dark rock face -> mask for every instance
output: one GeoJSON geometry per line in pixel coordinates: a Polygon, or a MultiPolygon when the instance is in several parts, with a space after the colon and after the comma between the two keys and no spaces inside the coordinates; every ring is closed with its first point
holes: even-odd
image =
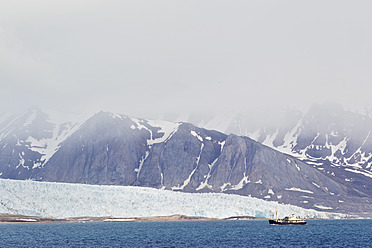
{"type": "Polygon", "coordinates": [[[216,132],[197,128],[189,124],[181,124],[176,132],[167,142],[155,144],[151,149],[148,159],[144,162],[143,167],[139,174],[137,185],[163,187],[166,189],[176,189],[181,190],[194,189],[198,186],[200,182],[209,171],[209,165],[220,155],[221,147],[221,142],[226,139],[226,135],[216,132]],[[160,175],[155,178],[150,175],[154,173],[160,175]],[[157,184],[153,185],[155,181],[157,184]]]}
{"type": "Polygon", "coordinates": [[[70,136],[53,156],[39,175],[39,179],[51,181],[99,184],[132,185],[136,180],[136,174],[134,171],[138,166],[138,162],[145,152],[146,139],[149,138],[149,133],[143,130],[139,130],[135,132],[129,127],[133,123],[126,119],[122,120],[117,118],[113,118],[105,113],[98,113],[89,120],[77,131],[70,136]]]}
{"type": "Polygon", "coordinates": [[[232,134],[228,135],[218,132],[196,127],[191,124],[149,121],[104,112],[100,112],[78,127],[65,124],[59,126],[51,123],[39,113],[27,126],[21,120],[18,128],[14,128],[6,135],[2,132],[0,170],[1,178],[29,179],[48,181],[95,184],[143,186],[190,192],[219,192],[251,196],[311,208],[336,212],[372,212],[372,206],[366,202],[370,200],[372,196],[340,179],[326,175],[312,166],[291,156],[279,152],[249,138],[232,134]],[[25,152],[22,159],[27,158],[29,166],[19,166],[21,150],[25,152]],[[41,143],[46,140],[45,150],[35,147],[35,143],[41,143]],[[52,146],[51,137],[59,141],[58,146],[52,146]],[[32,129],[34,125],[39,128],[32,129]],[[15,133],[17,138],[13,138],[15,133]]]}

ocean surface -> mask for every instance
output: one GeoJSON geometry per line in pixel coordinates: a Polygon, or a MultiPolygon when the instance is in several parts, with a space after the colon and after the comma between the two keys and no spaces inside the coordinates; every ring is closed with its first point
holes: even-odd
{"type": "Polygon", "coordinates": [[[0,247],[372,247],[372,220],[309,220],[307,225],[301,226],[270,226],[267,221],[216,221],[194,222],[146,222],[116,223],[36,223],[14,224],[0,224],[0,247]]]}

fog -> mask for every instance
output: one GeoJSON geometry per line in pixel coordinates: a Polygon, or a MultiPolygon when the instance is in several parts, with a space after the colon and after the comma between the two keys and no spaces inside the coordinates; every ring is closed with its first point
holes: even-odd
{"type": "Polygon", "coordinates": [[[45,0],[25,1],[14,0],[0,2],[0,111],[10,111],[35,106],[64,112],[89,113],[105,110],[142,117],[171,112],[178,114],[193,112],[208,112],[244,110],[266,107],[290,106],[305,108],[314,102],[334,101],[350,107],[372,106],[372,69],[372,17],[370,13],[372,1],[248,1],[244,0],[226,1],[213,0],[163,1],[138,0],[134,1],[89,1],[85,0],[49,1],[45,0]]]}

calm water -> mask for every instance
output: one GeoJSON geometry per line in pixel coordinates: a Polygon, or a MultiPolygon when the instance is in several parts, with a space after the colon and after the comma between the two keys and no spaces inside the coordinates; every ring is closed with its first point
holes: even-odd
{"type": "Polygon", "coordinates": [[[49,224],[37,223],[15,224],[0,224],[0,247],[372,247],[372,220],[310,220],[306,226],[270,226],[267,221],[228,221],[194,222],[167,222],[125,223],[73,223],[49,224]]]}

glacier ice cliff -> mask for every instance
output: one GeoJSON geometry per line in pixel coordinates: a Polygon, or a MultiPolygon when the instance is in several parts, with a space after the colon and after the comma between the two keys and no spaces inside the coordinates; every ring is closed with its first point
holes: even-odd
{"type": "Polygon", "coordinates": [[[86,216],[95,217],[105,216],[122,217],[137,217],[166,216],[176,214],[214,218],[224,218],[232,216],[252,216],[273,218],[276,207],[282,217],[293,213],[297,215],[322,218],[341,217],[341,215],[322,212],[255,198],[251,197],[216,193],[187,193],[142,187],[124,186],[106,186],[45,182],[18,180],[0,179],[0,212],[5,213],[57,218],[86,216]]]}

